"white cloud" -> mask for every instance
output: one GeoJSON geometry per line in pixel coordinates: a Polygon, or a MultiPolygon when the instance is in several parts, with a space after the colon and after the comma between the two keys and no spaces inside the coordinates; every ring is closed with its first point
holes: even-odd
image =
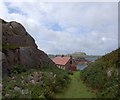
{"type": "Polygon", "coordinates": [[[4,2],[3,4],[1,1],[0,6],[1,6],[0,11],[1,14],[0,17],[8,21],[13,20],[15,20],[23,24],[28,32],[35,38],[36,42],[40,49],[44,50],[47,53],[68,53],[78,51],[84,51],[89,54],[104,54],[113,50],[117,48],[117,39],[118,35],[117,30],[117,9],[117,3],[49,3],[31,2],[33,3],[27,2],[9,2],[6,7],[5,3],[4,2]],[[46,25],[48,24],[50,25],[56,23],[63,29],[60,31],[56,31],[52,29],[52,25],[50,28],[46,25]],[[18,12],[14,11],[16,8],[18,12]]]}

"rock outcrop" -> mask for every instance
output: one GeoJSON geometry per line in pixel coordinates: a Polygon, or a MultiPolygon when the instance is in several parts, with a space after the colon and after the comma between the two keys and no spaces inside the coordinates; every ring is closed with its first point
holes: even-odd
{"type": "Polygon", "coordinates": [[[16,65],[20,65],[24,66],[28,69],[32,68],[33,67],[37,68],[39,67],[50,66],[54,66],[54,64],[44,52],[38,49],[36,43],[35,45],[35,41],[25,29],[20,23],[14,21],[10,22],[7,22],[1,19],[0,20],[0,24],[2,24],[2,57],[2,70],[3,76],[8,75],[9,71],[12,67],[16,65]]]}

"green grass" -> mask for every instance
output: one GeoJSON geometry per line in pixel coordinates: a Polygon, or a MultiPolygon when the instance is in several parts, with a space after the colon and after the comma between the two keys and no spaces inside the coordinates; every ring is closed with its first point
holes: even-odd
{"type": "Polygon", "coordinates": [[[84,83],[83,84],[80,78],[80,71],[77,71],[76,73],[75,71],[73,75],[70,75],[71,81],[71,82],[67,89],[64,90],[64,92],[55,94],[55,98],[95,98],[95,94],[90,92],[88,88],[86,87],[84,83]]]}

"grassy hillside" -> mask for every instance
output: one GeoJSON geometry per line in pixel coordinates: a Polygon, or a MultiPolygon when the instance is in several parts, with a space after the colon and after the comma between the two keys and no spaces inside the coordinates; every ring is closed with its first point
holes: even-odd
{"type": "Polygon", "coordinates": [[[118,67],[119,67],[118,65],[120,62],[118,55],[119,52],[120,54],[120,49],[116,49],[118,50],[113,51],[110,53],[100,58],[93,63],[90,64],[86,69],[82,71],[81,75],[81,79],[85,82],[87,86],[93,88],[96,92],[97,90],[96,94],[98,98],[120,98],[119,92],[117,91],[119,91],[119,87],[120,81],[118,77],[118,67]]]}
{"type": "Polygon", "coordinates": [[[14,67],[14,69],[12,69],[11,74],[10,76],[3,79],[3,98],[44,98],[48,99],[49,98],[53,98],[53,94],[57,92],[58,92],[65,87],[66,87],[69,82],[69,80],[68,73],[66,71],[59,69],[56,67],[48,67],[40,69],[32,69],[28,71],[19,69],[21,67],[14,67]]]}

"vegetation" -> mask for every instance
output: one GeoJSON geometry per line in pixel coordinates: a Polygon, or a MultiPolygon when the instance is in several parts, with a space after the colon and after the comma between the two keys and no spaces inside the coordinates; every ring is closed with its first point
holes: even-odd
{"type": "Polygon", "coordinates": [[[2,52],[7,53],[8,50],[14,50],[18,48],[19,48],[19,46],[7,44],[3,44],[2,47],[2,52]]]}
{"type": "Polygon", "coordinates": [[[16,66],[13,66],[10,70],[9,74],[12,75],[19,74],[23,72],[26,72],[28,70],[24,67],[26,66],[18,65],[14,65],[16,66]]]}
{"type": "Polygon", "coordinates": [[[24,70],[25,69],[21,70],[19,66],[15,66],[12,71],[11,70],[12,76],[10,77],[5,77],[3,80],[3,98],[44,98],[48,99],[49,98],[53,98],[54,93],[59,92],[64,88],[66,87],[70,80],[66,71],[59,69],[56,67],[47,67],[40,69],[32,69],[28,71],[24,70]]]}
{"type": "Polygon", "coordinates": [[[73,55],[71,56],[77,58],[80,57],[85,57],[86,55],[86,53],[82,52],[76,52],[74,53],[66,55],[68,56],[73,55]]]}
{"type": "Polygon", "coordinates": [[[118,77],[118,65],[120,62],[118,58],[118,54],[120,51],[120,49],[118,49],[100,58],[93,63],[91,63],[86,69],[82,71],[81,75],[81,79],[85,82],[88,87],[90,87],[96,91],[96,96],[99,98],[120,98],[119,92],[118,92],[120,81],[118,77]]]}
{"type": "Polygon", "coordinates": [[[15,66],[10,69],[10,76],[3,79],[3,98],[42,98],[46,99],[55,98],[101,98],[120,98],[119,91],[119,87],[120,81],[118,77],[118,65],[120,62],[118,58],[118,53],[120,53],[120,49],[118,49],[100,58],[93,63],[92,63],[82,71],[73,72],[73,74],[71,74],[71,73],[58,68],[55,66],[48,66],[44,64],[42,68],[27,70],[24,66],[18,65],[15,66]],[[67,74],[70,73],[69,75],[67,74]]]}
{"type": "Polygon", "coordinates": [[[69,88],[62,89],[64,90],[60,93],[55,94],[55,97],[58,98],[95,98],[95,94],[93,93],[91,93],[90,89],[85,86],[85,84],[83,84],[80,78],[80,71],[76,71],[78,72],[74,72],[73,75],[70,75],[71,82],[70,83],[68,86],[69,88]]]}

